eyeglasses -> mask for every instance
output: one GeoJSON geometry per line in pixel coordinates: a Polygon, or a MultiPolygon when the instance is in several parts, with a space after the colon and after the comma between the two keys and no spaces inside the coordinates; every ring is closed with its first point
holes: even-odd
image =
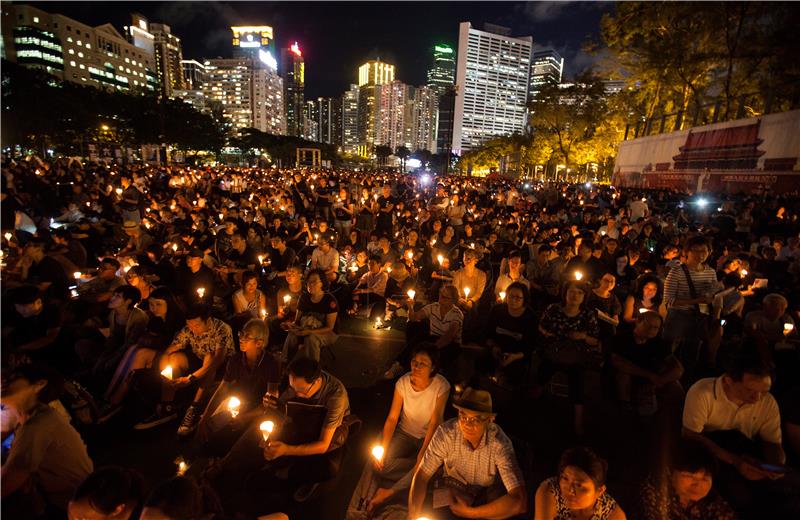
{"type": "Polygon", "coordinates": [[[460,411],[459,412],[458,417],[459,421],[469,426],[476,426],[485,422],[489,419],[488,417],[474,416],[470,416],[460,411]]]}
{"type": "Polygon", "coordinates": [[[410,364],[411,368],[430,368],[432,365],[428,363],[416,361],[412,360],[410,364]]]}
{"type": "Polygon", "coordinates": [[[258,341],[262,338],[255,337],[249,335],[244,332],[239,332],[238,335],[240,341],[258,341]]]}

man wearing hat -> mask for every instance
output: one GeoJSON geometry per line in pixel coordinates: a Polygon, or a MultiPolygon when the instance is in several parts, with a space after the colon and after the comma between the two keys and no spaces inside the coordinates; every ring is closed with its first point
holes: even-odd
{"type": "Polygon", "coordinates": [[[134,221],[128,220],[123,222],[123,229],[130,238],[125,247],[120,251],[119,256],[133,255],[132,256],[145,254],[147,248],[155,242],[152,237],[146,232],[142,230],[140,224],[134,221]]]}
{"type": "Polygon", "coordinates": [[[415,475],[409,497],[409,519],[416,519],[422,514],[430,479],[443,465],[443,478],[449,493],[448,504],[451,512],[458,518],[487,518],[502,519],[524,514],[527,510],[527,500],[525,484],[510,440],[495,423],[491,395],[485,391],[466,388],[459,398],[454,399],[453,405],[458,411],[458,417],[445,422],[439,426],[426,450],[415,475]]]}

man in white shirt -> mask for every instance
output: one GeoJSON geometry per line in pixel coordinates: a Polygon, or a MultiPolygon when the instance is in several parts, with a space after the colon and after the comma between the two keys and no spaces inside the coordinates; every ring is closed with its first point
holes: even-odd
{"type": "Polygon", "coordinates": [[[311,269],[321,269],[325,271],[326,275],[330,281],[335,280],[339,266],[339,254],[337,250],[332,247],[327,239],[321,236],[319,239],[319,246],[312,252],[311,259],[311,269]]]}
{"type": "Polygon", "coordinates": [[[768,484],[768,479],[775,480],[783,478],[785,457],[783,449],[779,408],[775,399],[770,393],[772,367],[761,358],[753,347],[748,347],[742,355],[738,356],[721,377],[700,379],[689,390],[686,397],[683,416],[683,437],[701,442],[725,465],[715,483],[724,497],[742,507],[747,507],[755,503],[763,503],[764,496],[754,500],[754,494],[769,493],[771,501],[775,499],[774,492],[780,487],[779,483],[768,484]]]}

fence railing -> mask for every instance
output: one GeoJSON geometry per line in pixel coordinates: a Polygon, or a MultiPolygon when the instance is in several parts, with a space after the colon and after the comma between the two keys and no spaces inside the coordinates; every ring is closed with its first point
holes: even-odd
{"type": "Polygon", "coordinates": [[[630,122],[626,126],[623,140],[678,131],[709,124],[759,116],[777,112],[783,112],[800,108],[800,89],[794,87],[789,94],[781,93],[774,89],[765,91],[740,95],[726,106],[725,100],[721,99],[688,109],[630,122]]]}

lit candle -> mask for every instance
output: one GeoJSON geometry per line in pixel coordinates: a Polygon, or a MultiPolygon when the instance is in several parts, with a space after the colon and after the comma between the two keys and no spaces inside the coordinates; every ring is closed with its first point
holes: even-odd
{"type": "Polygon", "coordinates": [[[381,318],[376,318],[375,323],[375,327],[377,328],[381,327],[382,323],[382,322],[381,318]]]}
{"type": "Polygon", "coordinates": [[[640,314],[642,314],[648,312],[648,309],[646,308],[639,308],[639,310],[638,310],[640,314]]]}
{"type": "Polygon", "coordinates": [[[746,277],[748,275],[748,271],[746,269],[742,269],[740,273],[741,278],[742,277],[746,277]]]}
{"type": "Polygon", "coordinates": [[[202,299],[203,298],[205,293],[205,288],[203,287],[201,287],[197,289],[197,291],[198,297],[202,299]]]}
{"type": "Polygon", "coordinates": [[[794,328],[794,324],[790,323],[785,323],[783,328],[784,332],[784,335],[788,335],[792,332],[794,328]]]}
{"type": "Polygon", "coordinates": [[[233,419],[239,414],[239,409],[241,405],[241,401],[235,396],[230,398],[227,407],[233,419]]]}
{"type": "Polygon", "coordinates": [[[413,300],[415,296],[416,293],[414,289],[411,289],[407,291],[408,298],[413,300]]]}
{"type": "Polygon", "coordinates": [[[172,365],[167,365],[165,369],[162,370],[160,374],[168,380],[172,380],[173,378],[173,370],[171,366],[172,365]]]}
{"type": "Polygon", "coordinates": [[[5,239],[8,241],[10,241],[13,235],[9,232],[8,232],[4,234],[5,239]]]}
{"type": "Polygon", "coordinates": [[[267,310],[262,308],[260,312],[262,320],[267,318],[267,310]]]}
{"type": "Polygon", "coordinates": [[[583,277],[583,273],[579,271],[576,271],[574,275],[576,280],[580,281],[583,277]]]}
{"type": "Polygon", "coordinates": [[[177,252],[178,248],[178,247],[177,243],[173,243],[172,248],[174,252],[177,252]]]}
{"type": "Polygon", "coordinates": [[[117,188],[115,191],[117,195],[121,195],[123,192],[124,191],[120,188],[117,188]]]}
{"type": "Polygon", "coordinates": [[[261,423],[260,424],[259,428],[261,432],[264,441],[267,442],[271,433],[272,433],[274,429],[274,425],[273,421],[268,420],[261,423]]]}
{"type": "Polygon", "coordinates": [[[413,259],[414,254],[413,251],[409,250],[410,251],[407,251],[406,255],[409,260],[413,259]]]}
{"type": "Polygon", "coordinates": [[[444,264],[443,263],[444,258],[443,255],[439,254],[438,256],[437,254],[437,259],[440,265],[444,264]]]}
{"type": "Polygon", "coordinates": [[[291,295],[288,294],[283,297],[283,301],[285,305],[288,305],[291,299],[291,295]]]}
{"type": "Polygon", "coordinates": [[[468,287],[466,287],[463,289],[464,295],[465,293],[465,298],[468,298],[471,291],[472,290],[468,287]]]}
{"type": "Polygon", "coordinates": [[[261,263],[262,265],[264,261],[264,257],[263,255],[259,255],[258,257],[260,265],[261,263]]]}
{"type": "Polygon", "coordinates": [[[505,301],[506,296],[506,292],[505,291],[501,291],[500,290],[499,295],[501,301],[505,301]]]}
{"type": "Polygon", "coordinates": [[[177,466],[177,476],[183,476],[186,472],[188,470],[189,466],[182,458],[178,458],[180,459],[176,460],[177,466]]]}
{"type": "Polygon", "coordinates": [[[436,239],[434,238],[431,243],[432,246],[436,244],[436,239]]]}
{"type": "Polygon", "coordinates": [[[77,271],[73,273],[73,278],[77,280],[81,278],[82,273],[79,271],[77,271]]]}
{"type": "Polygon", "coordinates": [[[220,221],[222,221],[224,217],[223,213],[219,213],[218,216],[220,221]]]}
{"type": "Polygon", "coordinates": [[[384,455],[384,449],[381,445],[376,445],[372,447],[371,452],[372,456],[378,461],[380,462],[382,459],[384,455]]]}

